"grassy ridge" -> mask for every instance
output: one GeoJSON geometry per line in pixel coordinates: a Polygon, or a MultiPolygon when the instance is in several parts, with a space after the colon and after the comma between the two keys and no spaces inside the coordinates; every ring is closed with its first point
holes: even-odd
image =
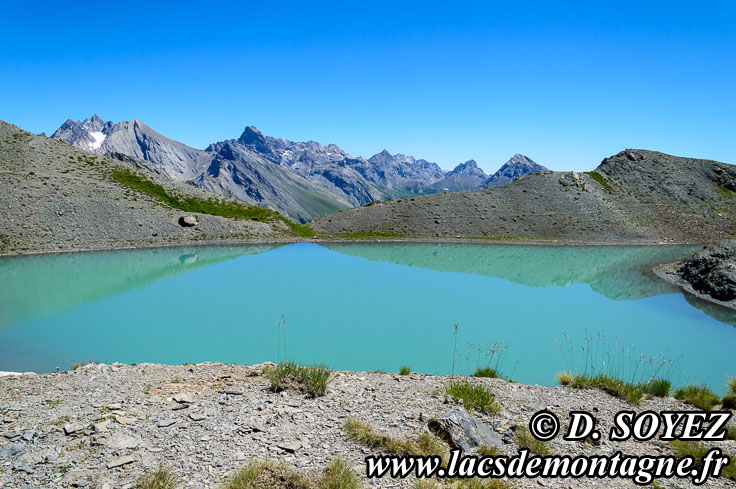
{"type": "Polygon", "coordinates": [[[275,222],[280,221],[287,225],[292,232],[299,236],[307,236],[313,234],[308,225],[296,223],[292,221],[275,211],[252,205],[220,199],[214,196],[206,199],[194,196],[184,195],[169,192],[162,186],[129,169],[121,167],[112,168],[111,177],[114,182],[153,198],[171,207],[186,212],[206,214],[228,218],[249,220],[261,222],[275,222]]]}

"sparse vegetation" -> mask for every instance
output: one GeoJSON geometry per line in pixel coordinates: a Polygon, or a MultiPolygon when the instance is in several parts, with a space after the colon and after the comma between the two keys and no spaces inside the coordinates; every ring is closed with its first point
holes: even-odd
{"type": "Polygon", "coordinates": [[[280,221],[287,225],[294,234],[301,236],[311,236],[313,232],[308,225],[296,223],[286,218],[282,215],[274,211],[260,207],[229,200],[221,199],[217,197],[203,198],[190,195],[183,195],[168,191],[162,186],[152,181],[132,170],[122,167],[114,167],[110,174],[113,181],[119,184],[149,196],[168,206],[187,212],[206,214],[229,218],[249,220],[261,222],[273,222],[280,221]]]}
{"type": "Polygon", "coordinates": [[[409,375],[411,372],[411,368],[408,366],[404,365],[400,366],[400,367],[398,371],[399,375],[409,375]]]}
{"type": "Polygon", "coordinates": [[[641,389],[647,394],[657,397],[666,397],[669,395],[671,388],[671,384],[668,380],[664,379],[653,379],[646,383],[640,385],[641,389]]]}
{"type": "Polygon", "coordinates": [[[405,236],[400,233],[396,232],[368,231],[362,231],[360,232],[342,232],[337,236],[342,239],[357,240],[363,239],[367,240],[387,238],[401,238],[405,236]]]}
{"type": "Polygon", "coordinates": [[[386,453],[401,455],[428,456],[439,456],[446,460],[449,455],[447,447],[440,439],[428,433],[424,432],[412,439],[400,439],[379,433],[371,426],[355,418],[348,418],[345,423],[343,428],[349,439],[366,447],[386,453]]]}
{"type": "Polygon", "coordinates": [[[59,406],[59,405],[63,404],[64,401],[61,399],[55,399],[51,400],[47,400],[46,403],[49,407],[54,408],[59,406]]]}
{"type": "Polygon", "coordinates": [[[222,485],[220,489],[359,489],[363,486],[357,473],[350,466],[347,461],[338,458],[329,463],[319,478],[315,481],[300,473],[284,465],[266,461],[252,461],[242,468],[222,485]]]}
{"type": "Polygon", "coordinates": [[[461,382],[450,382],[446,387],[446,393],[451,397],[462,402],[464,407],[469,411],[478,411],[490,414],[494,414],[499,411],[499,407],[495,400],[494,394],[487,388],[481,385],[476,385],[469,382],[459,381],[461,382]]]}
{"type": "Polygon", "coordinates": [[[628,383],[619,379],[601,374],[596,376],[582,375],[577,375],[566,373],[557,373],[558,380],[561,385],[579,389],[587,389],[598,388],[614,396],[628,401],[633,404],[638,404],[642,399],[644,392],[640,386],[628,383]]]}
{"type": "Polygon", "coordinates": [[[712,409],[715,405],[719,403],[719,398],[712,392],[710,388],[704,385],[690,385],[677,389],[674,395],[675,398],[683,402],[694,406],[700,409],[708,411],[712,409]]]}
{"type": "Polygon", "coordinates": [[[137,482],[135,486],[136,489],[174,489],[178,483],[178,479],[174,473],[170,469],[164,468],[160,468],[154,471],[144,474],[137,482]]]}
{"type": "Polygon", "coordinates": [[[496,447],[484,445],[482,445],[477,448],[478,455],[486,457],[494,457],[502,455],[502,453],[496,447]]]}
{"type": "Polygon", "coordinates": [[[310,366],[300,365],[294,362],[288,361],[265,369],[263,375],[269,380],[272,389],[279,391],[290,387],[294,387],[298,390],[305,392],[308,396],[313,397],[323,396],[326,392],[329,383],[331,379],[331,371],[324,366],[310,366]]]}
{"type": "MultiPolygon", "coordinates": [[[[676,440],[670,442],[670,446],[674,455],[679,458],[690,456],[694,458],[696,467],[701,467],[703,458],[711,448],[700,442],[676,440]]],[[[731,456],[730,463],[723,469],[722,476],[723,477],[736,481],[736,457],[731,456]]],[[[724,453],[725,456],[730,454],[724,453]]]]}
{"type": "Polygon", "coordinates": [[[95,365],[99,362],[97,362],[93,360],[89,360],[91,361],[80,362],[74,361],[71,366],[71,370],[76,370],[82,367],[89,365],[95,365]]]}
{"type": "Polygon", "coordinates": [[[486,342],[483,346],[470,345],[469,352],[475,352],[477,357],[476,362],[478,366],[472,376],[474,377],[501,378],[507,380],[511,380],[501,373],[501,366],[503,362],[504,355],[508,347],[497,341],[490,343],[486,342]]]}
{"type": "Polygon", "coordinates": [[[610,185],[600,173],[593,171],[591,171],[586,173],[597,182],[606,190],[610,192],[612,192],[612,188],[610,185]]]}
{"type": "Polygon", "coordinates": [[[465,479],[440,482],[435,480],[425,479],[418,480],[413,489],[509,489],[511,486],[503,480],[497,479],[483,479],[473,478],[471,479],[465,479]]]}
{"type": "Polygon", "coordinates": [[[514,439],[517,445],[521,448],[525,448],[534,453],[540,456],[550,455],[551,453],[548,443],[537,439],[532,435],[527,426],[521,426],[516,431],[514,439]]]}

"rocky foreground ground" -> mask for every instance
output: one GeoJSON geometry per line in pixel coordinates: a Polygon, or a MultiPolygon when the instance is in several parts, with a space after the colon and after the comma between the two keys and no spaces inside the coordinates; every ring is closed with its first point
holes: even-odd
{"type": "MultiPolygon", "coordinates": [[[[143,473],[166,465],[180,477],[182,488],[215,488],[252,458],[277,460],[307,474],[319,472],[329,461],[341,455],[360,473],[365,473],[364,457],[372,452],[347,438],[343,425],[352,416],[372,425],[375,430],[400,438],[411,438],[427,430],[428,421],[441,416],[458,403],[444,394],[449,378],[430,375],[334,372],[325,396],[312,399],[297,390],[271,391],[269,382],[262,376],[263,366],[241,366],[210,363],[194,365],[89,365],[67,372],[39,375],[8,376],[0,378],[0,488],[132,488],[143,473]]],[[[500,452],[515,454],[514,431],[527,424],[532,413],[547,407],[565,420],[569,411],[583,409],[596,414],[604,433],[610,429],[615,412],[624,409],[647,410],[683,409],[687,407],[671,398],[646,399],[638,407],[599,391],[523,385],[502,380],[473,378],[469,381],[490,387],[500,406],[499,414],[473,414],[492,429],[500,452]]],[[[671,446],[662,441],[611,443],[604,437],[599,445],[554,440],[549,447],[554,454],[611,454],[619,449],[626,454],[669,455],[671,446]]],[[[538,487],[605,488],[635,487],[633,483],[620,480],[558,480],[536,479],[509,482],[511,487],[527,488],[538,487]]],[[[365,487],[410,488],[416,483],[411,480],[365,480],[365,487]]],[[[658,487],[694,487],[686,480],[658,480],[658,487]]],[[[736,487],[736,483],[723,479],[709,480],[707,488],[736,487]]],[[[717,442],[727,452],[736,453],[736,441],[717,442]]]]}

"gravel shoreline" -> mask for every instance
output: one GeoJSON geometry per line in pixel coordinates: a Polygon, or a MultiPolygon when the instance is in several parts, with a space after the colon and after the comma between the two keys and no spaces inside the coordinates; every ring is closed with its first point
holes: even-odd
{"type": "MultiPolygon", "coordinates": [[[[317,473],[332,459],[341,455],[362,475],[365,469],[364,458],[373,452],[349,440],[342,428],[346,418],[356,417],[383,433],[407,439],[427,430],[427,421],[439,417],[458,403],[444,394],[444,387],[451,378],[413,373],[408,375],[356,372],[334,372],[326,396],[310,399],[296,390],[270,391],[268,381],[261,375],[265,364],[249,366],[206,363],[194,365],[125,364],[89,365],[68,372],[0,377],[0,488],[132,488],[143,472],[167,465],[182,479],[181,488],[205,489],[217,487],[231,474],[253,458],[280,461],[307,474],[317,473]]],[[[603,436],[600,445],[553,440],[550,445],[553,454],[582,455],[609,455],[619,450],[628,455],[670,455],[670,447],[666,442],[609,442],[606,436],[616,412],[626,409],[658,411],[689,408],[673,398],[651,398],[636,407],[601,391],[517,384],[498,379],[467,378],[470,382],[490,388],[500,406],[499,414],[473,414],[503,440],[499,450],[507,455],[517,453],[512,433],[527,423],[532,413],[545,408],[557,413],[564,424],[570,410],[586,410],[597,416],[603,436]]],[[[512,487],[637,488],[632,482],[616,479],[582,479],[578,480],[527,479],[512,481],[512,487]]],[[[364,481],[366,487],[412,488],[415,481],[387,479],[364,481]]],[[[695,487],[687,480],[656,480],[665,488],[695,487]]],[[[736,483],[725,479],[710,479],[708,488],[734,488],[736,483]]],[[[736,441],[714,442],[727,453],[736,454],[736,441]]]]}
{"type": "Polygon", "coordinates": [[[231,240],[213,240],[152,243],[136,245],[104,246],[91,246],[82,248],[15,251],[0,253],[0,257],[47,255],[104,251],[116,251],[142,249],[173,248],[185,246],[190,247],[257,245],[289,244],[302,243],[326,244],[341,243],[347,244],[356,243],[402,243],[406,244],[415,243],[458,244],[500,246],[553,246],[578,247],[593,246],[597,247],[634,246],[668,246],[703,245],[708,243],[702,242],[683,241],[679,242],[671,241],[666,242],[646,241],[582,241],[556,240],[552,241],[534,240],[527,241],[513,240],[508,241],[498,240],[482,240],[450,238],[444,239],[430,238],[426,239],[414,238],[409,239],[391,238],[358,239],[322,238],[305,239],[293,238],[276,239],[231,240]]]}

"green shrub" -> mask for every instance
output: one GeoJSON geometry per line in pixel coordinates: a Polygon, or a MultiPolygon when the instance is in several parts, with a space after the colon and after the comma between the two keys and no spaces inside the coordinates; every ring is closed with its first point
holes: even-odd
{"type": "Polygon", "coordinates": [[[289,387],[293,387],[304,392],[309,396],[314,398],[325,395],[328,385],[332,378],[331,371],[324,366],[316,366],[312,367],[308,366],[300,365],[294,362],[285,362],[272,367],[265,368],[263,374],[270,383],[272,390],[279,391],[289,387]]]}
{"type": "Polygon", "coordinates": [[[399,375],[409,375],[411,372],[411,368],[408,366],[404,365],[400,366],[400,367],[398,371],[399,375]]]}
{"type": "Polygon", "coordinates": [[[730,394],[732,394],[736,395],[736,377],[731,377],[727,382],[727,386],[730,394]]]}
{"type": "Polygon", "coordinates": [[[683,402],[694,406],[702,410],[710,411],[721,400],[712,392],[710,388],[704,385],[688,385],[677,390],[674,395],[675,398],[683,402]]]}
{"type": "Polygon", "coordinates": [[[487,388],[483,386],[461,381],[457,382],[453,381],[446,386],[446,393],[451,397],[462,402],[464,407],[469,411],[473,411],[477,410],[485,413],[494,414],[499,411],[499,407],[496,402],[494,394],[487,388]]]}

